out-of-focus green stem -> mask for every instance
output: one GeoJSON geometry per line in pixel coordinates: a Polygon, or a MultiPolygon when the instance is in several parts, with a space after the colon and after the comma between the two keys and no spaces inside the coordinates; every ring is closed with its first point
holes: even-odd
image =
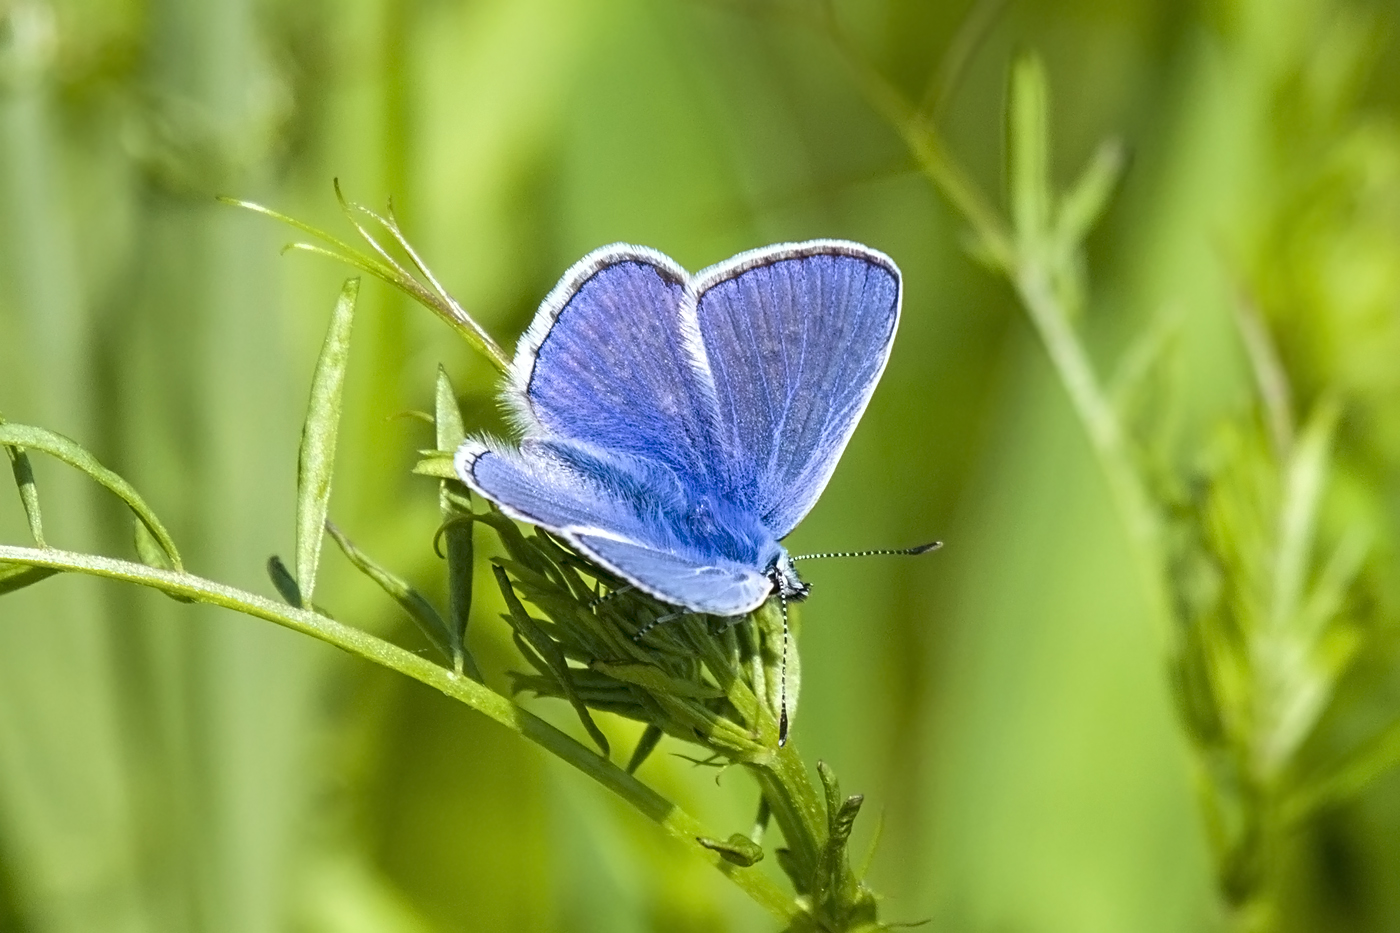
{"type": "Polygon", "coordinates": [[[850,37],[828,13],[825,28],[869,103],[900,135],[922,170],[949,201],[972,225],[982,243],[999,266],[1009,270],[1016,264],[1012,234],[996,210],[952,156],[934,125],[904,95],[876,70],[850,37]]]}
{"type": "Polygon", "coordinates": [[[1005,221],[952,156],[936,126],[876,69],[830,16],[824,26],[871,106],[899,133],[931,183],[970,224],[985,255],[1009,278],[1046,350],[1105,475],[1116,508],[1126,530],[1153,617],[1155,633],[1169,655],[1174,651],[1173,616],[1167,583],[1167,566],[1162,549],[1160,519],[1131,457],[1117,415],[1073,326],[1069,309],[1054,287],[1051,270],[1044,261],[1045,250],[1027,248],[1018,242],[1005,221]]]}
{"type": "Polygon", "coordinates": [[[760,906],[784,922],[791,922],[801,910],[798,904],[758,869],[735,865],[697,843],[699,838],[713,836],[693,817],[626,772],[536,716],[486,686],[381,639],[316,612],[295,608],[187,573],[163,570],[121,560],[60,550],[0,545],[0,561],[85,574],[133,583],[269,621],[310,636],[419,681],[468,706],[549,751],[621,797],[731,879],[760,906]]]}
{"type": "Polygon", "coordinates": [[[1119,418],[1094,371],[1083,344],[1074,331],[1065,308],[1054,292],[1049,271],[1036,260],[1019,260],[1010,272],[1017,292],[1072,403],[1106,479],[1132,549],[1146,593],[1160,646],[1170,654],[1174,651],[1173,617],[1167,581],[1167,564],[1162,548],[1160,519],[1143,484],[1125,440],[1119,418]]]}

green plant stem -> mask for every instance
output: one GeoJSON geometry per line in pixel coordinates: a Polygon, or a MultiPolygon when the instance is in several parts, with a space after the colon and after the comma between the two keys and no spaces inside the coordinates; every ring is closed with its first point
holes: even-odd
{"type": "Polygon", "coordinates": [[[1160,520],[1136,468],[1126,442],[1118,415],[1097,377],[1082,342],[1075,333],[1063,303],[1054,292],[1048,270],[1036,260],[1019,260],[1012,274],[1014,287],[1040,338],[1093,449],[1126,532],[1139,575],[1144,586],[1160,647],[1171,657],[1175,652],[1174,620],[1167,579],[1167,564],[1162,547],[1160,520]]]}
{"type": "Polygon", "coordinates": [[[852,39],[828,13],[824,30],[830,37],[868,102],[899,134],[923,171],[948,200],[972,225],[982,243],[999,266],[1009,270],[1015,266],[1015,250],[1011,233],[992,204],[986,199],[973,181],[950,154],[941,136],[929,119],[880,73],[874,68],[852,39]]]}
{"type": "Polygon", "coordinates": [[[781,830],[788,847],[807,873],[813,873],[827,836],[827,818],[822,800],[793,744],[788,742],[770,761],[745,765],[759,784],[762,794],[781,830]]]}
{"type": "MultiPolygon", "coordinates": [[[[759,905],[784,922],[792,922],[801,907],[758,869],[737,866],[700,845],[697,838],[713,836],[694,818],[626,772],[536,716],[483,685],[374,636],[312,611],[292,607],[187,573],[162,570],[122,560],[58,550],[0,545],[0,561],[84,574],[133,583],[269,621],[310,636],[426,684],[546,749],[618,795],[732,880],[759,905]]],[[[789,776],[796,773],[789,764],[782,773],[789,776]]]]}
{"type": "Polygon", "coordinates": [[[876,70],[838,23],[828,16],[825,28],[871,106],[898,132],[932,184],[970,224],[985,255],[1010,279],[1048,354],[1106,478],[1116,508],[1127,534],[1154,620],[1154,631],[1169,657],[1174,651],[1174,616],[1171,607],[1159,517],[1135,467],[1117,415],[1071,323],[1069,309],[1053,287],[1050,272],[1041,258],[1042,250],[1032,250],[1018,244],[1004,220],[952,156],[935,125],[876,70]]]}

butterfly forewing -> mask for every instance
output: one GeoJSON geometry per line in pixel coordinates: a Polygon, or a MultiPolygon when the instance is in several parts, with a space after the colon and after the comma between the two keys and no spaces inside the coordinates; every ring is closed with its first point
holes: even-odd
{"type": "Polygon", "coordinates": [[[690,479],[704,476],[709,466],[706,455],[715,445],[714,389],[705,372],[693,323],[693,305],[686,272],[661,254],[638,247],[618,245],[598,250],[576,264],[545,302],[517,352],[511,375],[511,400],[528,433],[553,434],[661,463],[690,479]]]}
{"type": "Polygon", "coordinates": [[[749,502],[777,538],[785,537],[813,506],[830,477],[886,365],[898,321],[901,293],[899,270],[885,255],[853,243],[819,240],[813,243],[777,246],[744,254],[697,276],[697,319],[715,385],[722,447],[729,465],[727,484],[737,496],[749,502]]]}
{"type": "Polygon", "coordinates": [[[655,597],[689,609],[719,615],[740,615],[761,605],[773,588],[771,573],[783,552],[778,543],[812,507],[828,480],[887,362],[899,314],[900,278],[894,263],[878,252],[841,240],[776,246],[743,254],[694,277],[654,250],[621,245],[599,249],[574,266],[545,301],[517,351],[506,395],[525,434],[518,451],[494,442],[468,440],[457,453],[457,472],[466,483],[513,516],[559,534],[592,559],[655,597]]]}

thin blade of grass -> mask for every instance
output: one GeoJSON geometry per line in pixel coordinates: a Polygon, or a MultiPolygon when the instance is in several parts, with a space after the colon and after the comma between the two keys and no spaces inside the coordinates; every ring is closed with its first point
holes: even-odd
{"type": "MultiPolygon", "coordinates": [[[[148,566],[164,570],[178,570],[172,564],[158,542],[143,523],[138,519],[133,521],[133,545],[140,560],[148,566]]],[[[193,601],[183,596],[167,593],[168,597],[178,602],[189,603],[193,601]]]]}
{"type": "Polygon", "coordinates": [[[1333,436],[1340,412],[1334,401],[1324,399],[1298,436],[1288,463],[1283,503],[1279,517],[1279,541],[1274,570],[1272,624],[1279,630],[1294,622],[1301,604],[1314,544],[1319,505],[1326,486],[1333,436]]]}
{"type": "Polygon", "coordinates": [[[266,568],[272,583],[284,600],[293,607],[304,608],[303,596],[296,581],[279,556],[273,555],[267,561],[266,568]]]}
{"type": "Polygon", "coordinates": [[[38,546],[45,547],[46,543],[44,537],[40,504],[31,464],[25,451],[21,448],[7,445],[5,449],[11,462],[12,471],[17,485],[32,537],[38,546]]]}
{"type": "Polygon", "coordinates": [[[664,736],[663,730],[654,724],[649,724],[645,729],[626,766],[626,771],[630,774],[634,774],[637,770],[649,757],[664,736]]]}
{"type": "MultiPolygon", "coordinates": [[[[386,262],[355,249],[327,232],[254,202],[220,196],[219,201],[270,217],[329,244],[329,248],[310,243],[294,242],[287,247],[326,256],[347,264],[400,290],[436,314],[451,326],[502,373],[508,370],[510,361],[490,336],[454,302],[442,298],[419,282],[388,255],[377,241],[360,225],[352,220],[357,230],[386,262]]],[[[352,208],[341,198],[347,212],[352,208]]]]}
{"type": "Polygon", "coordinates": [[[437,610],[416,590],[405,581],[384,568],[359,549],[331,522],[327,521],[324,527],[354,566],[376,583],[410,615],[423,633],[443,654],[450,662],[453,658],[451,639],[447,627],[437,610]]]}
{"type": "Polygon", "coordinates": [[[1297,790],[1286,802],[1284,810],[1285,819],[1291,823],[1297,823],[1324,807],[1340,804],[1368,787],[1379,777],[1400,764],[1400,722],[1395,722],[1364,745],[1330,774],[1297,790]]]}
{"type": "Polygon", "coordinates": [[[1044,67],[1038,57],[1028,54],[1020,57],[1014,64],[1011,77],[1008,136],[1009,150],[1009,175],[1013,224],[1022,247],[1042,241],[1049,228],[1051,207],[1048,147],[1048,92],[1044,67]]]}
{"type": "Polygon", "coordinates": [[[515,630],[538,654],[555,677],[566,697],[574,707],[587,732],[600,749],[604,759],[610,756],[610,747],[606,738],[593,720],[587,707],[576,691],[567,661],[559,644],[547,635],[525,609],[517,596],[506,572],[501,566],[496,565],[492,568],[508,609],[507,620],[515,630]]]}
{"type": "Polygon", "coordinates": [[[85,449],[69,438],[46,429],[33,426],[8,422],[0,424],[0,445],[15,446],[43,452],[81,471],[119,497],[145,526],[157,542],[174,569],[181,570],[183,565],[173,541],[158,518],[132,486],[120,476],[104,467],[85,449]]]}
{"type": "Polygon", "coordinates": [[[309,605],[314,593],[331,491],[344,384],[360,278],[349,278],[344,283],[331,317],[315,369],[299,454],[296,518],[295,578],[305,605],[309,605]]]}
{"type": "Polygon", "coordinates": [[[1121,177],[1127,161],[1125,148],[1119,140],[1109,139],[1100,144],[1080,176],[1061,201],[1056,219],[1056,234],[1061,244],[1071,248],[1078,247],[1101,217],[1121,177]]]}
{"type": "Polygon", "coordinates": [[[39,582],[60,572],[56,569],[44,567],[37,567],[20,564],[0,563],[0,596],[19,590],[39,582]]]}
{"type": "MultiPolygon", "coordinates": [[[[445,523],[442,533],[447,564],[449,623],[456,671],[481,681],[481,673],[467,645],[467,633],[473,594],[474,548],[474,522],[457,520],[470,512],[470,492],[453,477],[441,479],[439,490],[440,511],[445,523]]],[[[444,368],[440,365],[435,390],[435,433],[439,452],[455,451],[465,437],[465,426],[452,384],[444,368]]]]}

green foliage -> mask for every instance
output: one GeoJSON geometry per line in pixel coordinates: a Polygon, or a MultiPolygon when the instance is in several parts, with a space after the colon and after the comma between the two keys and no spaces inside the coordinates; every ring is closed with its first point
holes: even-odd
{"type": "Polygon", "coordinates": [[[357,278],[346,279],[334,309],[313,377],[310,400],[302,433],[297,479],[296,540],[296,578],[303,607],[313,596],[329,505],[346,367],[348,363],[351,330],[360,283],[357,278]]]}
{"type": "MultiPolygon", "coordinates": [[[[0,921],[25,933],[530,930],[741,930],[818,922],[784,890],[831,885],[827,788],[784,755],[697,774],[691,759],[750,738],[693,639],[730,639],[696,619],[663,623],[633,653],[624,595],[589,609],[597,583],[551,540],[505,530],[453,478],[450,453],[464,430],[504,431],[491,399],[506,354],[484,334],[515,335],[559,273],[587,249],[617,239],[657,246],[695,268],[763,241],[846,235],[890,252],[906,271],[906,309],[890,370],[820,505],[793,537],[798,551],[947,539],[934,565],[822,564],[803,618],[804,695],[797,737],[868,795],[851,843],[868,851],[876,813],[889,815],[868,877],[886,914],[969,931],[1390,930],[1400,926],[1397,686],[1396,468],[1400,447],[1396,370],[1400,180],[1395,11],[1367,0],[1134,4],[557,1],[129,4],[92,0],[25,0],[0,11],[0,409],[77,439],[143,492],[191,568],[283,597],[285,605],[180,572],[152,529],[85,476],[30,445],[3,443],[22,495],[0,517],[0,564],[0,921]],[[300,232],[375,280],[363,286],[336,447],[336,516],[438,616],[441,651],[353,563],[324,560],[307,610],[295,574],[264,556],[302,554],[290,475],[307,367],[326,337],[319,309],[344,278],[337,265],[277,257],[273,225],[212,203],[216,192],[239,193],[313,221],[300,232]],[[494,557],[537,638],[612,652],[563,666],[576,697],[600,684],[634,716],[588,711],[617,761],[602,760],[544,652],[518,653],[494,557]],[[357,249],[321,234],[339,220],[325,186],[336,175],[374,204],[390,196],[441,275],[430,274],[390,213],[341,208],[374,242],[357,249]],[[228,606],[337,644],[355,656],[339,659],[205,606],[228,606]],[[146,585],[195,608],[80,579],[90,574],[146,585]],[[404,314],[404,295],[428,302],[437,316],[404,314]],[[434,436],[398,412],[434,411],[434,436]],[[562,759],[612,793],[577,786],[562,759]]],[[[762,722],[776,704],[771,613],[732,631],[762,722]]]]}

